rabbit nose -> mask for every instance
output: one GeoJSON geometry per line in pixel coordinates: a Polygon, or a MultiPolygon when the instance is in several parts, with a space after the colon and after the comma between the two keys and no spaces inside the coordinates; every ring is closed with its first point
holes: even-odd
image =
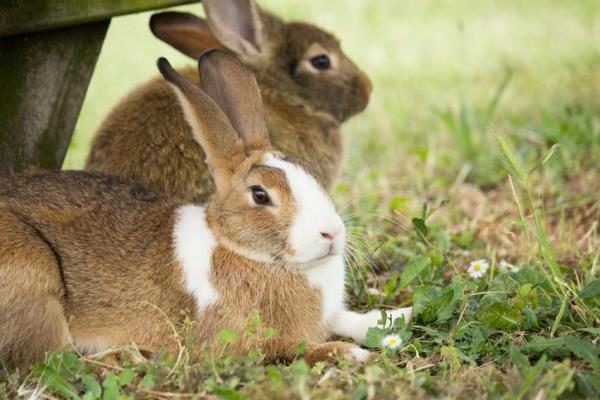
{"type": "Polygon", "coordinates": [[[329,240],[333,240],[333,239],[335,235],[331,233],[325,232],[321,232],[321,236],[326,239],[329,240]]]}
{"type": "Polygon", "coordinates": [[[326,230],[322,230],[320,233],[322,238],[323,238],[329,241],[332,241],[340,234],[341,230],[340,228],[332,228],[334,229],[326,230]]]}
{"type": "Polygon", "coordinates": [[[363,73],[362,79],[364,84],[366,88],[367,96],[370,96],[373,90],[373,85],[371,80],[367,75],[363,73]]]}
{"type": "Polygon", "coordinates": [[[373,84],[371,80],[367,74],[362,71],[359,70],[357,75],[355,79],[356,84],[358,85],[361,91],[363,96],[368,100],[368,99],[371,94],[373,90],[373,84]]]}

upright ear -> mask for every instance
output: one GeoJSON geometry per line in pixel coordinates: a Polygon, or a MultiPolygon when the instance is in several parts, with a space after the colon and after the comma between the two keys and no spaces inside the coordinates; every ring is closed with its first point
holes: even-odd
{"type": "Polygon", "coordinates": [[[202,0],[207,17],[208,24],[211,30],[219,41],[226,47],[237,54],[251,56],[257,55],[264,50],[263,26],[260,15],[260,12],[254,0],[202,0]]]}
{"type": "Polygon", "coordinates": [[[271,149],[260,92],[254,74],[232,54],[221,50],[209,50],[200,57],[199,68],[202,89],[214,100],[225,113],[232,125],[243,141],[246,147],[246,153],[257,150],[266,151],[271,149]]]}
{"type": "Polygon", "coordinates": [[[152,15],[150,19],[150,28],[154,35],[183,53],[196,60],[206,50],[212,48],[220,48],[222,45],[210,30],[207,21],[192,14],[179,12],[165,12],[152,15]]]}
{"type": "Polygon", "coordinates": [[[192,130],[194,137],[201,145],[206,155],[206,162],[212,172],[216,187],[218,192],[225,192],[230,188],[232,175],[237,167],[246,157],[244,151],[244,145],[225,114],[213,100],[197,86],[184,78],[176,72],[165,58],[160,58],[157,63],[159,70],[163,76],[173,87],[181,104],[184,115],[192,130]]]}

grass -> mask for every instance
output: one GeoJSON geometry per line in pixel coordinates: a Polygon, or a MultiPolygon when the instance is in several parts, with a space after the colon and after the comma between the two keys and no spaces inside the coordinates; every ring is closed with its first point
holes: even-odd
{"type": "MultiPolygon", "coordinates": [[[[284,16],[314,21],[339,34],[348,53],[372,76],[376,89],[369,110],[346,124],[347,160],[334,195],[350,229],[348,294],[350,304],[356,310],[414,304],[416,320],[407,327],[400,321],[370,330],[369,345],[379,356],[365,367],[320,365],[310,368],[300,359],[289,365],[264,365],[259,353],[240,359],[224,355],[196,364],[160,355],[149,362],[134,348],[120,349],[118,357],[81,358],[71,353],[56,353],[28,372],[1,375],[0,396],[29,395],[89,399],[197,397],[240,398],[498,398],[597,398],[600,393],[600,366],[598,344],[600,333],[600,201],[600,5],[594,0],[470,1],[466,0],[380,1],[343,1],[271,0],[260,3],[284,16]],[[466,271],[470,261],[485,258],[492,266],[483,279],[471,279],[466,271]],[[397,333],[404,341],[399,350],[381,349],[382,336],[397,333]],[[516,271],[501,271],[501,260],[520,268],[516,271]]],[[[114,20],[85,102],[65,167],[81,168],[94,128],[117,99],[138,83],[155,74],[154,59],[163,54],[179,65],[186,60],[152,38],[146,26],[148,14],[114,20]]]]}

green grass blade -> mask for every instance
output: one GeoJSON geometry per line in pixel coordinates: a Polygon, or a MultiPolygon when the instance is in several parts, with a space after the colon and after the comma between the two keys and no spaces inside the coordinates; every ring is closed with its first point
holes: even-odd
{"type": "Polygon", "coordinates": [[[528,185],[528,174],[523,162],[511,143],[506,136],[498,134],[494,134],[494,136],[503,156],[503,160],[507,168],[518,180],[521,185],[526,186],[528,185]]]}

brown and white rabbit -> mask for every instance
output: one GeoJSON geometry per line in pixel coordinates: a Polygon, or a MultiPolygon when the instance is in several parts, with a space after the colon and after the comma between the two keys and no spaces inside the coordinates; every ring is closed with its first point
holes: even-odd
{"type": "MultiPolygon", "coordinates": [[[[329,189],[339,172],[343,154],[343,142],[339,124],[367,107],[371,86],[368,77],[342,52],[338,40],[330,34],[311,24],[293,22],[287,23],[258,7],[253,0],[203,0],[207,20],[189,14],[170,12],[154,15],[149,25],[156,36],[195,59],[208,48],[223,47],[235,53],[256,75],[263,99],[269,136],[274,148],[303,163],[325,188],[329,189]]],[[[173,93],[162,79],[156,78],[140,86],[118,103],[103,122],[96,133],[85,169],[129,178],[155,190],[171,194],[188,201],[205,201],[214,190],[214,184],[209,173],[202,148],[194,141],[173,93]]],[[[178,71],[195,84],[199,79],[194,67],[178,71]]]]}
{"type": "MultiPolygon", "coordinates": [[[[344,226],[326,192],[308,172],[273,149],[268,138],[259,90],[251,72],[232,56],[218,49],[205,54],[199,61],[204,91],[174,71],[165,59],[159,60],[159,69],[174,90],[195,138],[204,150],[217,189],[206,206],[182,203],[116,177],[90,172],[33,172],[0,180],[0,358],[12,365],[24,365],[71,344],[85,353],[133,342],[150,351],[163,347],[175,351],[171,323],[180,324],[187,313],[196,323],[193,345],[198,350],[202,344],[215,349],[217,332],[227,327],[241,333],[256,309],[265,325],[274,328],[279,335],[257,341],[242,339],[230,348],[236,354],[245,354],[251,349],[260,349],[268,360],[291,360],[301,342],[306,341],[305,357],[309,363],[341,357],[362,362],[371,354],[352,343],[326,340],[335,334],[364,342],[368,327],[376,325],[381,313],[377,311],[361,314],[347,310],[344,303],[344,226]]],[[[410,318],[411,308],[392,310],[390,316],[410,318]]]]}

